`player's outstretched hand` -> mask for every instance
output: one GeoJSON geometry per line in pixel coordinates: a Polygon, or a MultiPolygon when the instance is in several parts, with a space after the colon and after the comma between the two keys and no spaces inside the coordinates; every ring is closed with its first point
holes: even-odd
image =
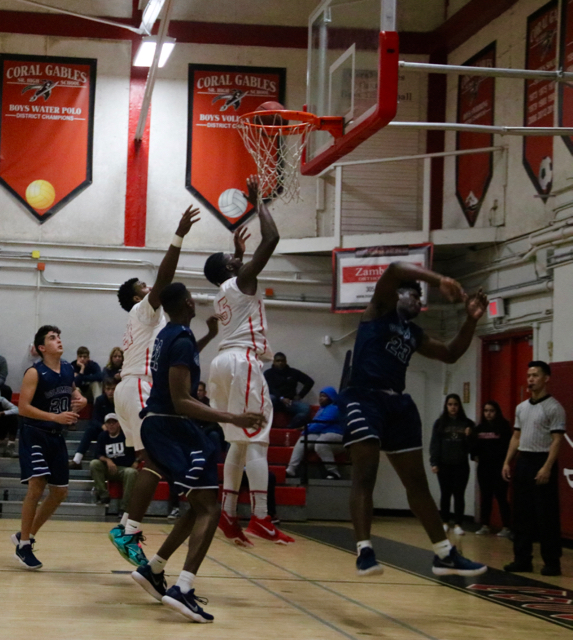
{"type": "Polygon", "coordinates": [[[199,221],[200,209],[198,208],[193,208],[193,205],[190,205],[187,209],[182,216],[177,229],[176,234],[181,237],[185,237],[189,232],[192,226],[199,221]]]}
{"type": "Polygon", "coordinates": [[[69,411],[71,412],[63,412],[54,416],[54,421],[62,425],[68,425],[75,424],[79,418],[79,414],[69,411]]]}
{"type": "Polygon", "coordinates": [[[222,316],[218,314],[214,314],[207,319],[206,322],[208,329],[208,334],[214,338],[218,333],[218,323],[222,316]]]}
{"type": "Polygon", "coordinates": [[[486,310],[488,305],[488,300],[482,289],[480,288],[477,293],[467,298],[466,303],[466,310],[469,317],[477,321],[482,317],[486,310]]]}
{"type": "Polygon", "coordinates": [[[259,186],[259,181],[257,175],[253,174],[247,178],[247,184],[248,192],[247,199],[249,203],[256,207],[258,202],[259,186]]]}
{"type": "Polygon", "coordinates": [[[246,412],[246,413],[234,416],[233,423],[237,427],[245,429],[257,429],[261,428],[265,425],[266,421],[263,414],[258,413],[246,412]]]}
{"type": "Polygon", "coordinates": [[[464,301],[467,297],[460,283],[449,277],[441,277],[439,288],[441,294],[450,302],[459,302],[464,301]]]}
{"type": "Polygon", "coordinates": [[[235,252],[234,257],[240,259],[243,257],[246,247],[246,240],[252,235],[248,231],[246,227],[239,227],[234,233],[234,242],[235,252]]]}

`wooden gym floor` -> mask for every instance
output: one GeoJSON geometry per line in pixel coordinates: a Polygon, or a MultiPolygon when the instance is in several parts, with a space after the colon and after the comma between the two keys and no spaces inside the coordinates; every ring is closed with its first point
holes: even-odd
{"type": "MultiPolygon", "coordinates": [[[[32,638],[67,640],[114,638],[161,639],[197,638],[235,640],[318,640],[380,638],[391,640],[486,640],[501,637],[505,640],[554,640],[570,638],[573,622],[565,619],[543,619],[537,616],[573,613],[573,551],[565,550],[563,570],[568,577],[546,578],[539,575],[540,561],[535,562],[536,573],[515,578],[515,584],[495,587],[509,575],[498,571],[511,557],[511,541],[468,533],[461,540],[466,556],[488,563],[493,570],[478,579],[437,579],[431,575],[427,541],[416,520],[405,518],[378,518],[373,532],[379,559],[387,562],[384,575],[361,580],[355,575],[352,548],[352,534],[347,524],[314,523],[283,526],[298,540],[287,548],[256,539],[254,549],[240,550],[217,533],[196,583],[197,593],[211,599],[205,609],[216,617],[213,625],[193,625],[148,596],[130,577],[131,566],[121,558],[106,537],[111,523],[53,520],[38,535],[36,550],[45,567],[38,573],[19,569],[9,535],[19,529],[19,521],[1,518],[0,523],[0,639],[25,640],[32,638]]],[[[155,553],[171,526],[158,520],[145,525],[147,556],[155,553]]],[[[168,583],[173,584],[182,566],[184,552],[181,548],[168,564],[168,583]]]]}

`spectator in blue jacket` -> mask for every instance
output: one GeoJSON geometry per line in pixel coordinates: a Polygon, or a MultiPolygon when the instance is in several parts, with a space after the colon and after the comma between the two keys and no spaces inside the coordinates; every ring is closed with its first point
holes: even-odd
{"type": "MultiPolygon", "coordinates": [[[[339,411],[336,402],[338,395],[334,387],[324,387],[319,394],[319,402],[320,408],[312,420],[304,429],[308,434],[308,449],[314,450],[325,466],[327,474],[327,479],[340,479],[341,475],[335,462],[334,451],[334,445],[342,443],[343,433],[343,427],[340,421],[339,411]]],[[[304,431],[294,447],[286,472],[287,476],[295,477],[299,466],[304,456],[304,431]]]]}

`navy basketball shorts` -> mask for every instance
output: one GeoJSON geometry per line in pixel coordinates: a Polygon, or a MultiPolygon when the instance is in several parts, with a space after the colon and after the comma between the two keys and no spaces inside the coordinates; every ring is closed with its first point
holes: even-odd
{"type": "Polygon", "coordinates": [[[361,389],[354,387],[349,387],[342,391],[338,398],[338,405],[343,417],[344,433],[343,442],[346,447],[358,442],[370,439],[375,439],[379,441],[380,449],[388,453],[397,453],[415,450],[422,448],[422,429],[421,420],[416,405],[409,394],[390,394],[381,390],[371,389],[361,389]]]}
{"type": "Polygon", "coordinates": [[[181,493],[188,494],[191,490],[202,489],[213,489],[218,490],[219,485],[218,480],[217,465],[219,457],[219,451],[213,442],[202,433],[201,429],[190,420],[182,417],[158,415],[152,415],[144,418],[141,429],[141,434],[144,447],[153,462],[157,465],[164,475],[176,485],[181,493]]]}
{"type": "Polygon", "coordinates": [[[48,483],[53,486],[64,487],[69,485],[68,451],[64,437],[60,432],[48,432],[35,427],[24,424],[20,429],[19,446],[19,455],[22,483],[27,483],[30,478],[47,476],[48,483]]]}

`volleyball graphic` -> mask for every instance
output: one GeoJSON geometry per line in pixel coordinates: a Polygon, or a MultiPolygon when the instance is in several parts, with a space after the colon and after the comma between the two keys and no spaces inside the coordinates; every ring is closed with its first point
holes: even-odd
{"type": "Polygon", "coordinates": [[[220,212],[227,217],[233,219],[239,218],[246,210],[248,205],[248,202],[244,194],[239,189],[231,188],[222,192],[219,197],[218,204],[220,212]]]}
{"type": "Polygon", "coordinates": [[[42,210],[48,209],[54,202],[55,198],[55,190],[52,184],[45,180],[40,179],[32,182],[27,186],[25,197],[29,205],[35,209],[42,210]]]}

